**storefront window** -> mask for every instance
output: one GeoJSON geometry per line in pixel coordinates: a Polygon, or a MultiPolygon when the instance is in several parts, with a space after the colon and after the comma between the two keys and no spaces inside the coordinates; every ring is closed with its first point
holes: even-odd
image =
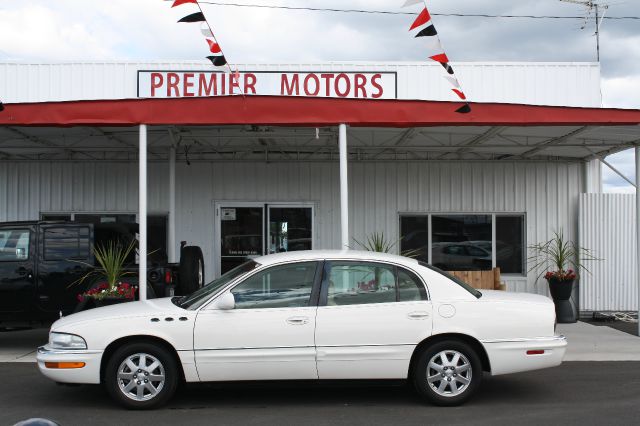
{"type": "Polygon", "coordinates": [[[441,269],[449,271],[480,270],[491,270],[494,264],[505,274],[525,274],[524,256],[525,238],[524,215],[501,215],[479,214],[459,215],[453,214],[435,215],[402,215],[400,219],[401,242],[400,247],[401,253],[429,263],[441,269]],[[494,225],[496,238],[492,238],[494,225]],[[495,260],[492,254],[495,243],[495,260]],[[429,248],[429,235],[431,243],[429,248]]]}

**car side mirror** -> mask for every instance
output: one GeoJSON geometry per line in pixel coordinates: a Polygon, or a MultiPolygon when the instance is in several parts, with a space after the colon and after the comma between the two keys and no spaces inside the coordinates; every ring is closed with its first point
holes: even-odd
{"type": "Polygon", "coordinates": [[[231,292],[227,292],[217,299],[214,305],[214,309],[219,310],[233,310],[235,307],[235,297],[231,292]]]}

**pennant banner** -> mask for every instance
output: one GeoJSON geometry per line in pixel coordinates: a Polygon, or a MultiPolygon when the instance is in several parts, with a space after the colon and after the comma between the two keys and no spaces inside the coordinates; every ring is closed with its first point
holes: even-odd
{"type": "Polygon", "coordinates": [[[175,0],[172,5],[172,8],[178,6],[189,4],[193,4],[198,7],[198,11],[187,15],[178,21],[178,23],[201,23],[200,28],[200,32],[204,37],[209,49],[210,55],[205,57],[216,67],[228,67],[229,73],[234,74],[224,55],[223,51],[214,34],[197,0],[175,0]]]}
{"type": "MultiPolygon", "coordinates": [[[[428,58],[441,64],[447,73],[445,79],[453,86],[452,91],[459,99],[466,101],[467,97],[463,91],[461,85],[450,64],[450,61],[444,50],[437,31],[432,21],[432,17],[428,10],[426,0],[406,0],[403,7],[419,4],[423,4],[424,7],[409,29],[410,32],[415,31],[415,38],[424,38],[428,47],[434,54],[428,58]]],[[[464,106],[455,111],[464,114],[471,112],[471,107],[467,101],[464,106]]]]}

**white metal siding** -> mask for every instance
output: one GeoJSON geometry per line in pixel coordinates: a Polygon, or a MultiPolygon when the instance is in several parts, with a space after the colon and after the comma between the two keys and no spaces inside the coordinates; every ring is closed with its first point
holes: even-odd
{"type": "MultiPolygon", "coordinates": [[[[137,94],[137,70],[207,70],[212,69],[209,63],[197,61],[178,62],[104,62],[82,63],[51,63],[47,64],[10,62],[0,63],[0,92],[4,103],[136,98],[137,94]]],[[[546,63],[498,62],[494,63],[457,63],[453,64],[471,101],[583,107],[601,107],[600,78],[600,66],[596,63],[546,63]]],[[[397,71],[399,99],[418,99],[452,101],[456,100],[443,76],[443,69],[439,64],[414,62],[387,62],[377,63],[355,62],[331,62],[312,64],[281,63],[277,64],[247,64],[237,65],[240,70],[263,71],[397,71]]]]}
{"type": "Polygon", "coordinates": [[[580,198],[579,239],[581,245],[594,251],[604,261],[587,263],[592,274],[582,274],[580,290],[581,311],[636,311],[638,307],[637,263],[635,195],[619,194],[582,194],[580,198]]]}
{"type": "MultiPolygon", "coordinates": [[[[399,239],[399,213],[452,212],[487,213],[526,213],[527,244],[547,240],[555,229],[563,228],[570,239],[577,236],[578,195],[584,188],[582,163],[442,162],[400,163],[352,163],[349,169],[351,236],[360,239],[375,231],[382,231],[392,239],[399,239]]],[[[211,279],[214,241],[214,201],[315,202],[316,248],[340,248],[340,216],[338,163],[322,163],[198,163],[177,165],[177,239],[203,246],[207,267],[207,277],[211,279]]],[[[37,219],[40,212],[71,211],[137,211],[137,166],[132,163],[0,163],[0,221],[37,219]]],[[[168,165],[153,162],[149,167],[149,212],[168,212],[168,165]]],[[[505,279],[511,290],[547,293],[546,285],[534,282],[534,273],[528,277],[510,277],[505,279]]]]}

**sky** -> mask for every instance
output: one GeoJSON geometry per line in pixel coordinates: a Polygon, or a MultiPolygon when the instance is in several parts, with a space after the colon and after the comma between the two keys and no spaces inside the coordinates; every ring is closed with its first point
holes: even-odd
{"type": "MultiPolygon", "coordinates": [[[[183,60],[202,59],[208,51],[196,27],[175,23],[191,5],[172,8],[170,0],[0,0],[0,60],[57,61],[82,60],[183,60]]],[[[406,32],[414,17],[403,15],[299,11],[248,7],[226,6],[210,3],[222,3],[417,12],[419,7],[402,8],[403,0],[213,0],[200,2],[229,61],[237,63],[338,61],[348,60],[381,61],[423,60],[425,52],[419,41],[409,38],[406,32]]],[[[596,48],[594,19],[505,19],[435,16],[434,21],[450,58],[455,61],[596,61],[596,48]]],[[[603,103],[605,107],[640,108],[640,20],[605,20],[601,27],[601,54],[603,103]]],[[[568,16],[587,16],[586,7],[557,0],[428,0],[431,13],[568,16]]],[[[640,16],[640,0],[599,0],[602,5],[609,4],[605,16],[640,16]]],[[[609,161],[629,178],[634,179],[634,152],[625,152],[610,157],[609,161]]],[[[610,192],[632,192],[633,188],[606,167],[604,171],[605,189],[610,192]]]]}

